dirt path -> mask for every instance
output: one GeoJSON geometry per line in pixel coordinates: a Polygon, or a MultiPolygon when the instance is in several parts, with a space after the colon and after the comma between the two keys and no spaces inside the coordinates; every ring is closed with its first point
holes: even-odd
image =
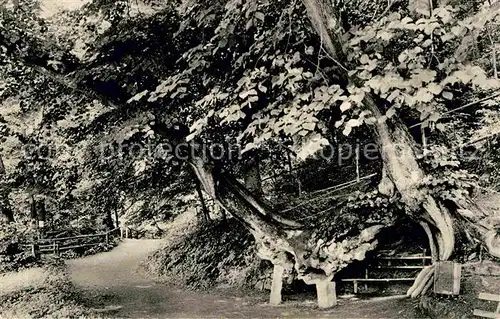
{"type": "Polygon", "coordinates": [[[100,309],[102,315],[107,317],[148,318],[285,318],[291,317],[300,318],[416,318],[415,305],[411,300],[359,301],[347,301],[341,300],[338,307],[325,311],[315,308],[314,299],[307,302],[286,302],[283,306],[275,307],[267,305],[267,294],[245,294],[232,291],[215,289],[210,293],[186,291],[164,284],[157,283],[141,275],[137,270],[140,263],[149,253],[160,248],[162,242],[158,240],[126,240],[112,251],[80,259],[68,261],[70,275],[74,283],[81,288],[93,307],[100,309]]]}

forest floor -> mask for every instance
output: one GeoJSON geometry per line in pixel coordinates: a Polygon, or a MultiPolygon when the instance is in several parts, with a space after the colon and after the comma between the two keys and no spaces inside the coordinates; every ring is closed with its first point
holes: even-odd
{"type": "Polygon", "coordinates": [[[87,308],[79,302],[80,298],[74,287],[71,283],[63,264],[56,265],[54,264],[7,273],[0,275],[0,318],[40,318],[44,317],[51,318],[78,318],[87,317],[91,315],[87,308]]]}
{"type": "Polygon", "coordinates": [[[85,303],[101,316],[107,317],[152,318],[283,318],[291,317],[302,318],[415,318],[423,317],[418,312],[415,301],[404,299],[360,300],[355,301],[340,299],[338,306],[328,310],[321,310],[316,307],[314,299],[289,301],[278,307],[272,307],[267,304],[268,294],[215,288],[209,292],[199,292],[184,290],[172,284],[155,282],[139,271],[141,262],[152,252],[160,248],[164,242],[160,240],[126,240],[111,251],[88,257],[67,261],[70,278],[83,294],[85,303]]]}

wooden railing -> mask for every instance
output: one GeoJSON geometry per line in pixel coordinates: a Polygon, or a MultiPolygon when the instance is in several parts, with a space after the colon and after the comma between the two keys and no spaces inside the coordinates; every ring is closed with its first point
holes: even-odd
{"type": "Polygon", "coordinates": [[[103,233],[86,235],[81,235],[69,237],[54,238],[40,239],[33,243],[21,245],[26,250],[30,250],[33,256],[38,256],[41,254],[48,254],[50,253],[58,255],[63,251],[80,248],[91,247],[101,244],[110,244],[110,237],[114,233],[120,233],[122,239],[124,237],[120,227],[116,228],[103,233]],[[98,239],[93,242],[78,243],[78,241],[92,239],[98,239]]]}
{"type": "Polygon", "coordinates": [[[368,287],[367,286],[368,283],[392,283],[390,282],[399,283],[409,283],[414,282],[416,275],[404,277],[376,278],[370,278],[369,275],[370,270],[394,270],[414,272],[423,269],[432,262],[432,257],[427,255],[425,250],[423,250],[422,254],[410,256],[400,256],[402,255],[391,256],[385,255],[384,251],[376,257],[375,262],[378,265],[369,265],[365,270],[364,278],[359,277],[357,278],[344,278],[339,280],[342,282],[352,282],[354,286],[354,293],[357,294],[359,290],[359,283],[365,283],[365,291],[368,287]]]}

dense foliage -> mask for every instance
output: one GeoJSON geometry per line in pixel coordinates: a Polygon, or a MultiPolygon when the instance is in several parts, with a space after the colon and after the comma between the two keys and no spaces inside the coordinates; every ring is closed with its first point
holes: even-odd
{"type": "MultiPolygon", "coordinates": [[[[0,66],[0,109],[1,155],[5,167],[0,186],[2,208],[11,207],[20,228],[28,226],[30,197],[45,203],[53,231],[65,226],[111,227],[114,212],[130,222],[165,220],[175,215],[175,206],[183,204],[183,195],[193,193],[198,182],[181,154],[172,151],[183,140],[209,149],[215,145],[226,152],[208,159],[214,171],[244,179],[249,168],[258,161],[262,176],[278,176],[262,199],[291,219],[306,221],[312,234],[308,244],[344,242],[350,248],[362,243],[348,239],[369,227],[394,224],[409,205],[397,195],[391,197],[375,186],[383,176],[380,168],[386,159],[348,158],[349,163],[318,157],[327,148],[357,147],[375,142],[373,127],[379,123],[393,124],[400,120],[420,146],[418,164],[428,174],[418,183],[419,191],[454,207],[462,205],[481,188],[495,189],[498,184],[497,161],[495,148],[500,120],[498,91],[500,87],[496,58],[500,33],[499,3],[468,1],[437,1],[429,7],[429,1],[400,1],[394,5],[365,1],[331,1],[339,16],[329,21],[328,30],[336,30],[337,40],[332,44],[306,13],[306,2],[270,0],[248,1],[215,1],[190,0],[159,3],[152,1],[89,1],[76,10],[47,15],[36,0],[24,0],[1,7],[0,66]],[[308,201],[307,194],[360,176],[357,172],[375,174],[370,184],[342,200],[327,195],[324,201],[297,212],[293,198],[308,201]],[[322,169],[340,178],[314,177],[315,182],[303,187],[315,172],[297,169],[299,165],[322,169]],[[279,194],[284,172],[299,186],[289,194],[279,194]],[[377,115],[365,105],[370,98],[382,112],[377,115]],[[336,206],[338,210],[325,211],[326,206],[336,206]],[[458,108],[472,102],[469,108],[458,108]]],[[[350,256],[337,264],[342,268],[355,257],[350,256]]]]}

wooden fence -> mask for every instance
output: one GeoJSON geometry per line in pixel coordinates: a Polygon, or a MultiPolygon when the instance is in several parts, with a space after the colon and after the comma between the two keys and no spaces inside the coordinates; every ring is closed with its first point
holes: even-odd
{"type": "MultiPolygon", "coordinates": [[[[31,251],[33,256],[38,256],[41,254],[52,254],[59,255],[63,251],[87,247],[92,247],[101,244],[110,244],[110,237],[115,233],[120,233],[120,237],[123,238],[124,233],[120,227],[116,228],[103,233],[87,235],[81,235],[69,237],[54,238],[40,239],[33,243],[22,245],[22,249],[31,251]],[[83,244],[82,241],[86,241],[83,244]],[[90,240],[93,242],[88,242],[90,240]]],[[[130,230],[126,227],[126,234],[128,235],[130,230]]]]}
{"type": "Polygon", "coordinates": [[[381,251],[379,255],[375,258],[374,263],[365,268],[364,278],[360,277],[356,278],[344,278],[339,280],[342,282],[352,282],[354,286],[353,290],[356,295],[359,291],[359,283],[365,283],[365,290],[368,289],[367,284],[370,283],[389,283],[393,282],[402,283],[411,283],[415,281],[415,275],[402,277],[392,277],[388,278],[379,276],[371,278],[369,276],[369,272],[384,270],[396,270],[404,273],[409,272],[413,273],[422,269],[429,265],[432,261],[432,256],[427,256],[425,248],[422,254],[408,256],[396,255],[394,256],[386,255],[386,251],[381,251]]]}

